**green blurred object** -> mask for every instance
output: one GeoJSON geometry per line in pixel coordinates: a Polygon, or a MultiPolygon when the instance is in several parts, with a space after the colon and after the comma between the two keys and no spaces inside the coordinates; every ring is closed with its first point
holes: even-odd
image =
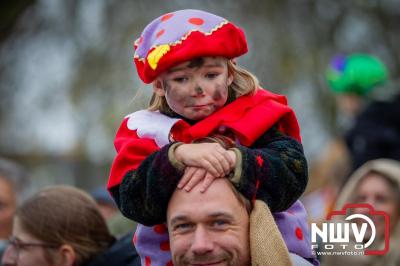
{"type": "Polygon", "coordinates": [[[118,238],[124,235],[129,232],[135,232],[136,230],[137,223],[125,217],[119,212],[106,222],[108,223],[107,224],[111,234],[116,237],[118,238]]]}
{"type": "Polygon", "coordinates": [[[375,57],[367,54],[351,54],[353,55],[346,56],[340,55],[333,58],[326,72],[326,78],[331,89],[335,93],[345,93],[350,94],[365,95],[373,89],[385,83],[388,78],[388,70],[382,61],[375,57]]]}

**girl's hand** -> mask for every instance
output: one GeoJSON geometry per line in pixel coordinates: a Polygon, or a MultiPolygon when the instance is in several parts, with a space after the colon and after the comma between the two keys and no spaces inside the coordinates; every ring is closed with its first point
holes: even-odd
{"type": "Polygon", "coordinates": [[[175,152],[175,156],[177,160],[181,162],[187,166],[202,168],[208,172],[215,177],[223,177],[228,174],[234,167],[235,161],[230,153],[226,150],[218,143],[200,143],[196,144],[183,144],[176,148],[175,152]]]}
{"type": "MultiPolygon", "coordinates": [[[[204,178],[201,186],[202,186],[200,191],[203,193],[206,191],[211,184],[216,178],[207,172],[204,178]]],[[[234,151],[230,150],[227,151],[230,157],[231,157],[231,161],[235,162],[235,163],[231,164],[231,171],[235,168],[236,158],[236,155],[234,151]]],[[[187,190],[188,191],[191,189],[187,190]]]]}
{"type": "Polygon", "coordinates": [[[191,167],[185,167],[185,172],[183,176],[178,185],[179,190],[180,189],[184,188],[183,189],[188,192],[194,187],[201,181],[203,180],[201,187],[200,192],[204,193],[210,185],[217,177],[216,177],[212,175],[204,169],[203,168],[191,167]]]}

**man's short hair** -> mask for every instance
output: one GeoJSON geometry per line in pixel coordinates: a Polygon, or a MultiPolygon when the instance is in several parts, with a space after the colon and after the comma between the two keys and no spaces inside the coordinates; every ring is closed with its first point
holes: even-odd
{"type": "Polygon", "coordinates": [[[232,183],[233,182],[228,181],[229,185],[232,190],[233,193],[238,200],[240,204],[244,206],[245,207],[248,214],[250,215],[251,212],[253,207],[252,206],[251,202],[240,193],[237,189],[232,183]]]}

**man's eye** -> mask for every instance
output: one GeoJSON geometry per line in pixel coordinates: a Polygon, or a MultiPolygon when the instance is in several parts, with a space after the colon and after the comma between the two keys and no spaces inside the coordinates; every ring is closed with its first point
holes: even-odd
{"type": "Polygon", "coordinates": [[[173,227],[174,231],[183,232],[188,231],[192,228],[192,224],[188,223],[181,223],[183,224],[178,224],[173,227]]]}
{"type": "Polygon", "coordinates": [[[212,227],[221,228],[222,228],[228,225],[228,222],[225,220],[216,220],[214,221],[213,221],[212,225],[214,226],[212,227]]]}

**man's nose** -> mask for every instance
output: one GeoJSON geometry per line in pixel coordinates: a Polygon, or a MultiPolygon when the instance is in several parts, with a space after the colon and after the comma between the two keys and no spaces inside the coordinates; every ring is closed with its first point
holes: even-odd
{"type": "Polygon", "coordinates": [[[198,227],[195,232],[194,234],[193,241],[191,246],[191,250],[194,254],[199,255],[205,254],[212,251],[214,247],[213,240],[206,228],[202,227],[198,227]]]}

